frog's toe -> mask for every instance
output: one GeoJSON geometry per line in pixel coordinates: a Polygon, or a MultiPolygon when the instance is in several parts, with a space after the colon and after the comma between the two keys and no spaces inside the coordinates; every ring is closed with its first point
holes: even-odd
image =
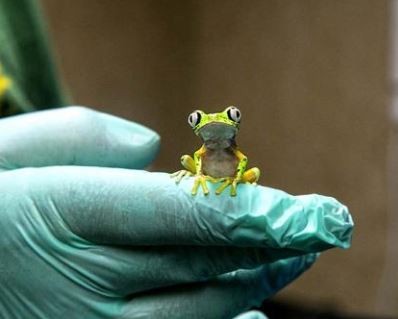
{"type": "Polygon", "coordinates": [[[204,194],[206,195],[210,192],[209,191],[207,187],[206,181],[206,177],[202,175],[200,175],[195,178],[193,187],[191,193],[192,195],[196,195],[199,187],[199,185],[202,189],[204,194]]]}
{"type": "Polygon", "coordinates": [[[174,178],[177,185],[184,177],[188,176],[188,177],[193,175],[192,172],[185,170],[181,170],[171,174],[171,178],[174,178]]]}
{"type": "Polygon", "coordinates": [[[195,196],[197,193],[198,187],[195,183],[191,191],[191,195],[195,196]]]}
{"type": "Polygon", "coordinates": [[[180,172],[175,172],[175,173],[170,174],[170,178],[172,178],[175,182],[177,185],[180,181],[179,177],[178,179],[179,173],[180,172]]]}
{"type": "Polygon", "coordinates": [[[207,179],[206,177],[201,177],[200,180],[200,184],[202,188],[204,195],[208,195],[209,191],[206,183],[207,179]]]}
{"type": "Polygon", "coordinates": [[[218,195],[222,193],[231,183],[231,180],[229,178],[225,178],[224,181],[218,188],[218,189],[214,192],[218,195]]]}
{"type": "Polygon", "coordinates": [[[174,178],[174,180],[177,185],[180,181],[182,177],[180,176],[180,172],[176,172],[171,174],[170,175],[170,176],[173,180],[174,178]]]}
{"type": "Polygon", "coordinates": [[[209,191],[206,184],[202,184],[202,188],[204,195],[208,195],[209,193],[209,191]]]}
{"type": "Polygon", "coordinates": [[[241,181],[241,179],[237,178],[235,178],[231,183],[231,188],[230,195],[232,196],[236,196],[237,192],[237,189],[238,185],[241,181]]]}
{"type": "Polygon", "coordinates": [[[237,186],[233,184],[231,184],[230,196],[236,196],[237,194],[237,186]]]}

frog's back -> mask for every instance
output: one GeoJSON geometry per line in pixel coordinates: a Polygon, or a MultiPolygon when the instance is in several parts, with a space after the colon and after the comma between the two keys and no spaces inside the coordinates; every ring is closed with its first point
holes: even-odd
{"type": "Polygon", "coordinates": [[[211,176],[216,178],[225,177],[235,177],[238,163],[238,160],[233,151],[231,147],[226,149],[219,149],[215,150],[207,149],[205,154],[202,158],[202,162],[203,174],[211,176]]]}

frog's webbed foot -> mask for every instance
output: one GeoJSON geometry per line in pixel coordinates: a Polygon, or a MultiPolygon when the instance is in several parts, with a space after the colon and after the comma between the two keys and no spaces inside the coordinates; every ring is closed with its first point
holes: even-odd
{"type": "Polygon", "coordinates": [[[208,195],[209,191],[207,185],[207,181],[213,181],[211,177],[201,174],[195,177],[194,184],[191,193],[192,195],[196,195],[199,187],[200,185],[202,189],[204,194],[204,195],[208,195]]]}
{"type": "Polygon", "coordinates": [[[193,173],[187,170],[181,170],[174,173],[170,174],[170,177],[174,179],[177,185],[184,177],[194,176],[193,175],[193,173]]]}
{"type": "Polygon", "coordinates": [[[236,196],[237,192],[236,193],[238,183],[242,180],[238,178],[236,178],[228,177],[223,179],[223,182],[217,190],[215,191],[216,195],[218,195],[222,193],[228,186],[231,186],[230,195],[232,196],[236,196]]]}

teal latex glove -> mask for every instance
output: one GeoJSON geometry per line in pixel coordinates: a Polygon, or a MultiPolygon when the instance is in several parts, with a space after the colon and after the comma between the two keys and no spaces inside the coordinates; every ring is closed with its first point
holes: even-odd
{"type": "Polygon", "coordinates": [[[233,319],[267,319],[267,317],[263,314],[257,311],[250,311],[238,316],[233,319]]]}
{"type": "Polygon", "coordinates": [[[318,252],[334,247],[349,248],[353,223],[347,209],[333,198],[316,195],[293,196],[281,191],[259,186],[239,185],[238,197],[234,198],[227,195],[191,196],[192,178],[186,178],[177,186],[168,174],[133,170],[148,165],[155,157],[159,144],[159,135],[144,127],[109,115],[78,107],[72,107],[8,118],[0,121],[0,285],[0,318],[231,318],[263,301],[293,280],[315,261],[318,252]]]}

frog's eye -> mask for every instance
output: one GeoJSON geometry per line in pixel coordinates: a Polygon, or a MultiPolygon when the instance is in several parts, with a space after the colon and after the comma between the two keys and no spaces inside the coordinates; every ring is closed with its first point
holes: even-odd
{"type": "Polygon", "coordinates": [[[193,128],[198,125],[201,119],[201,113],[198,111],[194,111],[189,115],[188,120],[189,125],[193,128]]]}
{"type": "Polygon", "coordinates": [[[237,123],[239,123],[241,119],[241,113],[239,109],[233,106],[229,106],[226,111],[229,119],[237,123]]]}

